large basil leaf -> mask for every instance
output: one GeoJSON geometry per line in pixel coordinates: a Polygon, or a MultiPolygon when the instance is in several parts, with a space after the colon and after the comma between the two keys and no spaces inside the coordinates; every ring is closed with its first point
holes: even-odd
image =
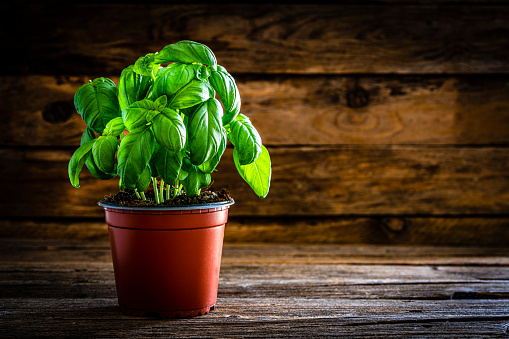
{"type": "Polygon", "coordinates": [[[262,144],[262,149],[258,158],[253,162],[247,165],[241,165],[239,162],[239,158],[238,151],[234,148],[233,156],[235,165],[240,175],[260,198],[264,198],[268,194],[270,185],[271,175],[271,162],[269,154],[266,148],[262,144]]]}
{"type": "Polygon", "coordinates": [[[188,174],[186,178],[181,181],[187,196],[194,196],[200,193],[200,189],[207,187],[211,183],[211,178],[210,174],[205,173],[201,171],[198,167],[193,165],[188,158],[185,158],[183,162],[183,167],[188,174]]]}
{"type": "Polygon", "coordinates": [[[134,71],[134,66],[132,65],[123,70],[120,77],[119,84],[118,88],[119,92],[118,96],[120,108],[121,111],[130,105],[135,102],[143,99],[146,97],[152,83],[152,78],[149,76],[139,74],[134,71]]]}
{"type": "Polygon", "coordinates": [[[234,146],[237,152],[238,160],[241,165],[246,165],[253,162],[260,155],[262,144],[261,137],[255,128],[251,123],[248,117],[240,113],[236,120],[235,120],[230,123],[230,132],[228,137],[234,146]]]}
{"type": "Polygon", "coordinates": [[[221,104],[215,99],[213,98],[208,100],[195,110],[189,119],[187,124],[188,136],[188,149],[190,152],[190,159],[192,164],[199,165],[209,160],[218,152],[222,137],[222,127],[221,123],[222,109],[221,104]]]}
{"type": "Polygon", "coordinates": [[[170,98],[169,107],[173,109],[178,109],[187,108],[198,104],[209,99],[209,98],[213,98],[215,94],[213,89],[209,85],[208,81],[193,80],[181,88],[170,98]]]}
{"type": "Polygon", "coordinates": [[[93,146],[92,151],[94,161],[100,171],[107,173],[113,173],[115,170],[114,164],[115,156],[118,146],[118,139],[114,136],[110,135],[108,136],[100,136],[96,141],[93,146]]]}
{"type": "Polygon", "coordinates": [[[82,145],[75,151],[70,160],[68,166],[68,173],[71,183],[74,187],[79,188],[79,175],[85,162],[92,152],[92,148],[97,139],[89,141],[82,145]]]}
{"type": "MultiPolygon", "coordinates": [[[[116,175],[116,169],[111,173],[106,173],[100,170],[97,165],[94,158],[92,152],[85,162],[86,166],[92,175],[97,178],[103,180],[108,180],[114,178],[116,175]]],[[[84,132],[82,136],[80,146],[92,140],[96,139],[94,132],[88,127],[87,127],[84,132]]]]}
{"type": "Polygon", "coordinates": [[[215,169],[219,163],[222,156],[226,148],[227,144],[227,138],[224,129],[222,129],[222,136],[220,145],[218,151],[212,158],[205,162],[199,165],[198,166],[198,167],[202,172],[211,174],[215,169]]]}
{"type": "Polygon", "coordinates": [[[153,119],[153,117],[161,112],[166,104],[166,96],[161,96],[163,97],[158,98],[155,102],[149,99],[144,99],[136,102],[132,104],[126,108],[122,111],[122,117],[126,128],[131,131],[135,129],[139,128],[145,125],[153,119]]]}
{"type": "Polygon", "coordinates": [[[226,126],[235,119],[240,110],[241,104],[240,95],[234,79],[229,73],[220,71],[212,71],[209,81],[211,85],[218,94],[224,106],[225,113],[222,118],[223,125],[226,126]]]}
{"type": "Polygon", "coordinates": [[[152,157],[151,162],[156,168],[158,174],[165,182],[170,183],[174,183],[178,178],[181,171],[182,161],[184,156],[184,152],[171,152],[164,148],[156,145],[156,149],[152,157]]]}
{"type": "Polygon", "coordinates": [[[166,108],[161,111],[162,112],[153,118],[153,123],[152,127],[157,142],[166,149],[172,152],[178,152],[184,148],[186,140],[186,129],[183,121],[179,113],[170,108],[166,108]]]}
{"type": "Polygon", "coordinates": [[[118,99],[118,89],[112,80],[105,78],[97,78],[87,84],[81,86],[77,91],[74,98],[74,101],[77,112],[81,115],[86,124],[94,131],[100,135],[109,121],[121,115],[118,99]]]}
{"type": "Polygon", "coordinates": [[[195,69],[191,65],[183,64],[176,64],[171,67],[166,68],[159,74],[155,81],[153,89],[152,96],[156,98],[162,95],[166,95],[170,98],[181,88],[195,78],[195,69]]]}
{"type": "Polygon", "coordinates": [[[134,189],[142,174],[150,160],[154,149],[154,136],[149,126],[147,126],[133,131],[124,137],[121,142],[117,153],[118,163],[118,173],[124,186],[129,189],[134,189]]]}
{"type": "Polygon", "coordinates": [[[165,46],[160,52],[155,55],[155,62],[163,63],[170,62],[179,62],[191,64],[195,62],[211,66],[215,71],[217,68],[217,60],[210,48],[205,45],[195,42],[186,40],[165,46]]]}

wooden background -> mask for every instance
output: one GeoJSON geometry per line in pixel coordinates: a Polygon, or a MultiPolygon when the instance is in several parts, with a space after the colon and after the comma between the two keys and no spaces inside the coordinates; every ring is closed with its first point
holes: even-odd
{"type": "Polygon", "coordinates": [[[146,53],[159,51],[165,45],[187,39],[207,44],[237,81],[242,99],[242,112],[251,117],[271,155],[274,171],[269,197],[260,201],[235,171],[229,147],[214,178],[214,189],[228,188],[236,201],[230,213],[225,242],[357,243],[506,246],[509,238],[509,2],[439,1],[337,1],[335,3],[281,4],[266,1],[255,4],[209,4],[187,1],[179,5],[148,3],[85,2],[74,4],[54,1],[22,2],[1,5],[2,66],[0,70],[0,237],[67,238],[107,238],[103,212],[95,203],[106,194],[117,192],[118,181],[99,181],[83,170],[80,189],[72,188],[67,176],[67,162],[78,145],[85,125],[73,108],[73,92],[89,79],[105,75],[117,83],[121,70],[146,53]]]}

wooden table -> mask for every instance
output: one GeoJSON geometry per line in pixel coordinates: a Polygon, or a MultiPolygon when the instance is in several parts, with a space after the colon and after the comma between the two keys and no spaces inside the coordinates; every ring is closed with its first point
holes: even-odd
{"type": "Polygon", "coordinates": [[[331,245],[224,244],[217,307],[210,314],[194,318],[178,319],[138,318],[121,314],[117,306],[112,265],[108,242],[97,242],[0,239],[0,337],[87,337],[92,338],[113,337],[117,338],[138,337],[317,337],[331,336],[411,338],[422,337],[493,338],[509,336],[509,249],[331,245]]]}

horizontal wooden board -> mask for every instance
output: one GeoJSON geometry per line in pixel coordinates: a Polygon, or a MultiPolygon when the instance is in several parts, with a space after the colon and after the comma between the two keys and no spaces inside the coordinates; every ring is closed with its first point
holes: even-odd
{"type": "MultiPolygon", "coordinates": [[[[242,112],[250,117],[267,145],[410,144],[509,144],[509,78],[484,76],[428,77],[402,76],[395,77],[303,76],[282,76],[239,77],[238,84],[242,98],[242,112]]],[[[0,145],[23,146],[49,146],[78,145],[85,126],[79,114],[75,111],[73,101],[74,94],[79,87],[93,77],[57,77],[33,75],[29,76],[5,76],[0,78],[0,101],[5,103],[0,108],[0,114],[3,118],[0,128],[0,145]]],[[[118,84],[118,77],[111,78],[118,84]]]]}
{"type": "Polygon", "coordinates": [[[3,333],[13,337],[66,337],[71,330],[74,337],[194,337],[198,334],[205,337],[295,337],[365,336],[400,338],[441,336],[483,338],[502,337],[507,334],[509,300],[505,285],[509,276],[507,249],[401,246],[257,245],[226,245],[223,253],[216,309],[204,317],[174,320],[125,316],[119,312],[115,296],[113,268],[110,259],[93,251],[108,251],[107,242],[55,241],[0,241],[0,306],[3,333]],[[445,264],[456,259],[456,264],[445,264]]]}
{"type": "MultiPolygon", "coordinates": [[[[281,148],[270,148],[273,172],[270,192],[266,199],[259,199],[243,181],[237,173],[232,159],[232,150],[228,148],[213,176],[213,189],[227,188],[237,202],[231,209],[232,216],[381,215],[421,214],[432,215],[506,215],[509,210],[509,158],[506,148],[427,148],[395,147],[281,148]]],[[[82,187],[78,189],[71,186],[67,172],[67,166],[72,150],[16,149],[0,149],[0,187],[7,193],[0,195],[0,214],[5,217],[103,217],[103,211],[96,203],[105,195],[118,193],[118,180],[103,181],[95,179],[84,169],[80,182],[82,187]]]]}
{"type": "Polygon", "coordinates": [[[218,62],[235,73],[453,73],[508,73],[509,41],[509,9],[506,5],[446,6],[406,4],[402,6],[335,4],[183,4],[179,5],[157,4],[75,4],[61,3],[57,6],[50,4],[11,5],[6,8],[2,39],[10,51],[16,51],[15,57],[9,58],[9,67],[2,68],[2,73],[73,74],[91,73],[106,74],[117,72],[147,53],[158,51],[167,44],[187,39],[205,43],[216,53],[218,62]]]}
{"type": "MultiPolygon", "coordinates": [[[[385,217],[294,217],[282,218],[272,217],[258,218],[254,217],[246,218],[231,216],[228,221],[225,231],[225,243],[270,243],[365,244],[475,246],[506,246],[509,240],[509,218],[451,217],[447,218],[385,217]]],[[[50,220],[0,219],[0,238],[47,239],[108,240],[108,230],[104,220],[90,220],[74,219],[50,220]]]]}

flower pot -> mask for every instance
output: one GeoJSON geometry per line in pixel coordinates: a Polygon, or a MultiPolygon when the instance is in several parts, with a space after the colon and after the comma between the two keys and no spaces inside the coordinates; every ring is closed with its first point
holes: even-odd
{"type": "Polygon", "coordinates": [[[205,314],[214,308],[216,301],[225,224],[227,220],[229,207],[234,203],[233,201],[200,205],[157,207],[124,207],[103,202],[98,203],[105,209],[105,218],[108,225],[118,300],[121,311],[127,314],[141,316],[149,314],[164,317],[185,317],[205,314]]]}

